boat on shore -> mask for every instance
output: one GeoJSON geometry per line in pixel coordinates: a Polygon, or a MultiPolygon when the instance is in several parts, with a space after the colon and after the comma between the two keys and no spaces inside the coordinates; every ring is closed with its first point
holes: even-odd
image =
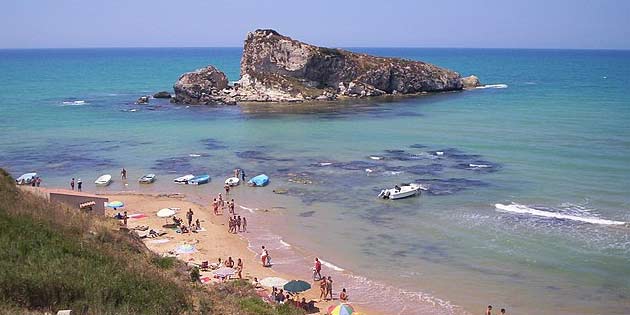
{"type": "Polygon", "coordinates": [[[252,178],[248,181],[248,185],[250,186],[257,187],[261,187],[266,186],[269,182],[269,177],[263,173],[252,178]]]}
{"type": "Polygon", "coordinates": [[[37,173],[33,172],[31,173],[26,173],[22,175],[15,180],[17,185],[26,185],[30,184],[34,181],[37,176],[37,173]]]}
{"type": "Polygon", "coordinates": [[[240,179],[236,177],[230,177],[225,180],[225,184],[234,187],[232,186],[236,186],[240,184],[240,179]]]}
{"type": "Polygon", "coordinates": [[[141,177],[138,181],[143,184],[149,184],[154,182],[156,178],[156,175],[151,173],[152,174],[146,174],[141,177]]]}
{"type": "Polygon", "coordinates": [[[384,199],[388,199],[393,200],[405,198],[414,196],[421,193],[422,186],[418,184],[414,183],[402,185],[397,185],[393,188],[388,189],[384,189],[379,193],[378,197],[384,199]]]}
{"type": "Polygon", "coordinates": [[[173,180],[176,184],[188,184],[188,183],[191,179],[195,178],[195,176],[191,174],[187,174],[189,175],[183,175],[185,176],[178,177],[173,180]]]}
{"type": "Polygon", "coordinates": [[[112,175],[108,174],[104,174],[97,178],[94,183],[98,186],[107,186],[111,183],[112,179],[112,175]]]}
{"type": "Polygon", "coordinates": [[[193,179],[188,180],[188,184],[195,185],[207,184],[210,180],[210,176],[206,174],[202,174],[204,175],[199,175],[192,178],[193,179]]]}

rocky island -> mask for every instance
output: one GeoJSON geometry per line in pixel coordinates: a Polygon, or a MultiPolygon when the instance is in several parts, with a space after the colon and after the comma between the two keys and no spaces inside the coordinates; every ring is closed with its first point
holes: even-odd
{"type": "Polygon", "coordinates": [[[423,62],[396,58],[379,57],[337,49],[314,46],[280,34],[274,30],[263,29],[248,33],[244,46],[240,69],[240,80],[230,87],[227,77],[224,73],[212,66],[183,74],[174,85],[175,96],[171,99],[174,103],[193,104],[235,104],[239,102],[285,102],[330,101],[341,99],[399,94],[404,95],[462,90],[480,85],[478,79],[474,76],[464,78],[459,73],[423,62]]]}

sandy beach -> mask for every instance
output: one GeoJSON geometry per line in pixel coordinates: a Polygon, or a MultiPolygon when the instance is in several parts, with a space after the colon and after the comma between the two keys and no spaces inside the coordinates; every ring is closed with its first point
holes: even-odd
{"type": "MultiPolygon", "coordinates": [[[[116,210],[108,208],[107,215],[112,217],[118,212],[127,211],[129,218],[126,226],[131,229],[141,226],[146,226],[168,232],[164,235],[156,238],[143,238],[144,242],[149,249],[160,255],[168,255],[173,253],[177,246],[187,244],[193,245],[195,249],[194,253],[176,254],[177,258],[189,264],[201,264],[202,260],[217,263],[219,257],[225,261],[229,256],[236,262],[240,257],[243,261],[243,278],[251,281],[256,277],[260,280],[266,277],[279,277],[287,280],[300,279],[311,283],[312,288],[299,296],[306,297],[307,301],[314,300],[320,314],[325,314],[329,306],[339,304],[338,298],[341,288],[333,287],[335,301],[319,301],[319,283],[314,283],[309,274],[298,275],[278,272],[273,267],[262,267],[260,259],[260,254],[253,251],[248,245],[247,232],[233,234],[228,232],[228,225],[227,207],[222,215],[214,215],[212,209],[186,199],[184,195],[154,195],[129,192],[105,194],[111,201],[115,200],[124,202],[124,208],[116,210]],[[176,216],[185,220],[187,211],[191,208],[194,213],[194,220],[199,219],[203,230],[193,233],[177,233],[176,230],[162,227],[168,223],[173,223],[170,218],[166,219],[157,217],[155,213],[164,208],[171,208],[176,209],[176,216]]],[[[363,314],[383,314],[377,311],[360,306],[352,305],[356,310],[363,314]]],[[[219,280],[212,278],[212,272],[201,272],[201,278],[212,279],[208,286],[219,280]]],[[[235,211],[237,215],[244,211],[237,206],[235,211]]],[[[352,291],[350,295],[350,304],[352,304],[352,291]]]]}

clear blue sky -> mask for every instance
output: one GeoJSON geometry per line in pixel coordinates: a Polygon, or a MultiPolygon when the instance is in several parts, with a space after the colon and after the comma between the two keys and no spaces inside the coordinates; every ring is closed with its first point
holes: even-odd
{"type": "Polygon", "coordinates": [[[292,37],[317,44],[336,47],[381,46],[412,47],[564,48],[589,48],[630,49],[630,0],[468,0],[464,1],[442,0],[362,0],[317,0],[306,2],[295,0],[169,0],[0,0],[0,48],[83,47],[178,47],[241,46],[246,33],[257,28],[272,28],[292,37]]]}

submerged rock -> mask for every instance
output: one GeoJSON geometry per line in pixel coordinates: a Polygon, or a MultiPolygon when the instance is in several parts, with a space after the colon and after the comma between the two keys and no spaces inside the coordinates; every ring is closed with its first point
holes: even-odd
{"type": "Polygon", "coordinates": [[[464,90],[465,89],[470,89],[475,88],[479,86],[481,86],[481,84],[477,76],[472,75],[467,77],[462,78],[462,82],[464,90]]]}
{"type": "Polygon", "coordinates": [[[342,98],[368,97],[392,94],[417,94],[458,90],[479,85],[479,80],[474,76],[463,78],[456,72],[423,62],[396,58],[379,57],[337,49],[314,46],[291,38],[269,29],[261,29],[248,33],[244,45],[241,67],[240,80],[232,87],[228,87],[227,76],[212,66],[182,75],[175,85],[175,96],[172,100],[177,103],[198,104],[234,104],[238,102],[283,102],[330,101],[342,98]]]}
{"type": "Polygon", "coordinates": [[[171,98],[171,94],[169,92],[165,91],[161,91],[156,93],[152,96],[155,98],[164,98],[169,99],[171,98]]]}

